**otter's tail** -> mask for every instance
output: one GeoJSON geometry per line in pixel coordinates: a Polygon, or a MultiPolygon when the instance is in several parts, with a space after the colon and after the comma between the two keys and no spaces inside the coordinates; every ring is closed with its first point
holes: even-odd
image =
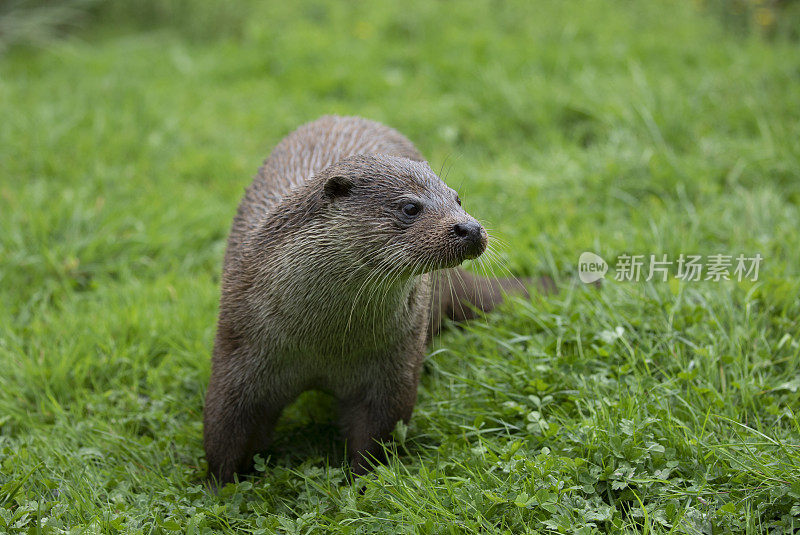
{"type": "Polygon", "coordinates": [[[431,336],[436,334],[441,330],[444,317],[457,322],[461,322],[473,319],[483,312],[489,312],[501,303],[507,296],[514,295],[529,297],[528,287],[536,287],[541,292],[547,294],[556,292],[555,282],[549,277],[542,277],[538,279],[525,278],[521,279],[511,278],[490,278],[477,276],[458,267],[439,274],[434,283],[432,311],[430,330],[431,336]]]}

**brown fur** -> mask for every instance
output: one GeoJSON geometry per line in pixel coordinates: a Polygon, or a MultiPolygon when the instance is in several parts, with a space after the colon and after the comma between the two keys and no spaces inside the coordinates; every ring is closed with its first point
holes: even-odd
{"type": "Polygon", "coordinates": [[[431,271],[457,267],[464,259],[478,256],[486,246],[486,232],[461,207],[456,194],[435,175],[411,142],[393,129],[360,118],[327,116],[303,126],[282,140],[264,163],[239,206],[230,235],[224,263],[220,312],[204,415],[204,444],[211,478],[222,485],[233,480],[234,473],[248,470],[254,453],[264,448],[283,408],[305,389],[322,389],[336,396],[352,469],[363,474],[382,450],[377,441],[387,440],[399,419],[408,423],[413,408],[428,332],[438,330],[443,315],[459,321],[474,316],[473,307],[490,311],[508,290],[524,293],[524,286],[512,281],[483,279],[453,268],[453,288],[432,284],[431,271]],[[418,214],[409,217],[403,210],[411,203],[421,208],[418,214]]]}

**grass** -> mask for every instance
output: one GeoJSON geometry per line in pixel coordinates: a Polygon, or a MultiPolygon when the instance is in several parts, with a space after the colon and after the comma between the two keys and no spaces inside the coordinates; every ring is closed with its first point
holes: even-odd
{"type": "Polygon", "coordinates": [[[416,3],[412,8],[382,1],[364,5],[308,3],[256,8],[217,36],[191,37],[173,24],[149,30],[97,22],[56,45],[33,50],[13,48],[0,61],[0,522],[0,532],[211,532],[642,533],[788,533],[800,527],[800,235],[800,59],[795,42],[730,32],[713,14],[690,3],[416,3]],[[288,410],[256,475],[211,496],[200,484],[206,468],[201,443],[201,414],[215,323],[224,242],[237,201],[269,148],[293,128],[324,113],[358,114],[385,122],[406,133],[504,243],[503,265],[517,275],[551,274],[559,281],[560,294],[513,302],[484,321],[444,333],[432,346],[412,423],[397,431],[397,457],[355,486],[347,484],[329,398],[309,393],[288,410]],[[610,278],[599,290],[576,282],[577,258],[585,250],[612,260],[621,254],[761,254],[765,259],[757,282],[617,282],[610,278]]]}

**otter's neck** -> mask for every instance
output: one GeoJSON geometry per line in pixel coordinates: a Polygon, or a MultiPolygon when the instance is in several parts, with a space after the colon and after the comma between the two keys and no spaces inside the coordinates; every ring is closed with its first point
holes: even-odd
{"type": "Polygon", "coordinates": [[[287,348],[296,350],[369,356],[399,342],[417,327],[419,314],[429,314],[424,305],[429,299],[427,276],[409,276],[389,270],[378,270],[343,259],[323,255],[317,248],[312,255],[288,255],[279,260],[286,262],[278,268],[269,269],[271,279],[262,281],[263,289],[271,298],[263,300],[273,305],[266,311],[267,322],[281,326],[280,336],[287,348]]]}

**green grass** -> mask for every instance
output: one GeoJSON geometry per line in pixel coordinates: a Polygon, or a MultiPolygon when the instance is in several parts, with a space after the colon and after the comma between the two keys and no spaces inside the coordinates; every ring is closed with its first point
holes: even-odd
{"type": "Polygon", "coordinates": [[[12,49],[0,62],[0,532],[282,532],[556,533],[788,533],[800,527],[800,209],[800,57],[796,42],[731,32],[711,13],[682,2],[489,3],[417,2],[412,8],[381,1],[362,6],[305,2],[292,7],[254,7],[247,17],[224,17],[220,35],[191,36],[174,23],[150,31],[100,22],[44,50],[12,49]],[[510,303],[485,321],[443,334],[431,348],[411,425],[398,431],[397,457],[355,486],[347,484],[329,398],[308,394],[288,410],[256,476],[213,496],[205,491],[201,416],[217,309],[220,265],[229,224],[244,188],[271,147],[295,126],[326,113],[358,114],[388,123],[408,135],[502,241],[505,266],[517,275],[551,274],[560,282],[560,294],[510,303]],[[618,254],[760,254],[765,258],[758,282],[606,282],[600,290],[576,283],[577,256],[588,249],[612,261],[618,254]]]}

